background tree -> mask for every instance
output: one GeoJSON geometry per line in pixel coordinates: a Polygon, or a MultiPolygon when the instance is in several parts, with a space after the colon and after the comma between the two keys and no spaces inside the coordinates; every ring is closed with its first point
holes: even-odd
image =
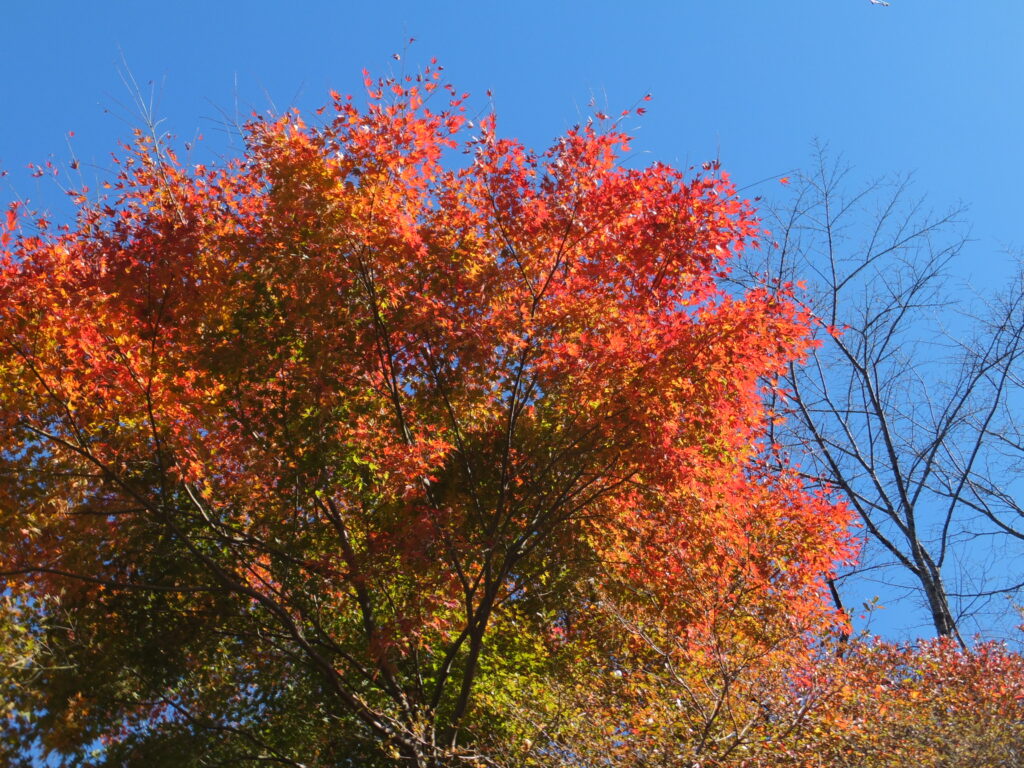
{"type": "Polygon", "coordinates": [[[855,643],[848,654],[817,669],[815,685],[822,694],[820,705],[810,710],[803,728],[790,746],[814,764],[866,767],[899,765],[1011,767],[1020,763],[1024,753],[1024,659],[999,643],[983,643],[965,652],[951,637],[908,644],[875,642],[855,643]]]}
{"type": "Polygon", "coordinates": [[[408,765],[495,764],[527,701],[557,704],[557,681],[573,670],[620,660],[652,675],[733,637],[743,658],[753,658],[835,625],[822,590],[837,561],[849,557],[846,510],[805,489],[797,474],[766,456],[761,381],[780,374],[809,348],[810,321],[782,286],[731,296],[721,284],[727,264],[758,231],[751,211],[724,177],[691,177],[663,165],[628,171],[616,162],[629,140],[607,117],[570,130],[542,154],[497,136],[493,115],[470,127],[459,96],[431,69],[407,80],[367,81],[368,108],[335,94],[325,124],[311,128],[296,114],[249,124],[244,156],[219,168],[182,166],[168,146],[142,134],[126,151],[108,197],[92,204],[81,189],[77,222],[55,230],[12,205],[0,277],[0,522],[5,543],[0,569],[23,606],[57,604],[69,620],[42,627],[42,639],[61,660],[15,701],[30,716],[19,736],[25,762],[40,754],[75,765],[408,765]],[[670,645],[637,643],[637,630],[655,622],[670,645]],[[465,161],[441,163],[457,147],[465,161]]]}
{"type": "Polygon", "coordinates": [[[949,268],[965,242],[958,208],[938,215],[910,196],[907,179],[893,178],[855,188],[845,168],[819,147],[810,171],[795,176],[789,200],[765,211],[774,242],[760,252],[748,252],[737,276],[741,282],[807,280],[806,302],[819,323],[821,344],[804,365],[791,363],[784,380],[787,397],[772,396],[770,408],[791,413],[792,419],[773,429],[773,440],[806,459],[805,473],[833,485],[860,515],[867,545],[861,566],[842,578],[866,577],[918,595],[937,634],[958,638],[978,630],[994,631],[1010,607],[993,602],[1016,594],[1021,580],[1012,560],[1020,555],[1020,510],[1014,501],[1015,481],[1008,453],[1018,452],[1019,419],[1014,415],[1024,316],[1019,284],[1001,301],[986,303],[955,284],[949,268]]]}

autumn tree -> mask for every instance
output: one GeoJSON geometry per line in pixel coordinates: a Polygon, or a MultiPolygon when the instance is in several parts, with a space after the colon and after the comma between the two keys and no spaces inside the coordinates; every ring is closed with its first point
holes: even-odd
{"type": "MultiPolygon", "coordinates": [[[[431,68],[404,80],[367,81],[368,106],[336,94],[316,126],[293,113],[248,124],[244,155],[220,167],[184,166],[166,143],[138,134],[101,199],[78,189],[75,223],[53,229],[16,204],[9,208],[0,281],[0,525],[5,543],[0,565],[13,609],[42,611],[31,634],[55,661],[39,666],[30,685],[8,674],[5,694],[18,714],[7,720],[26,762],[41,754],[71,765],[516,765],[524,739],[558,749],[557,710],[599,683],[636,682],[624,698],[664,718],[653,692],[683,691],[709,659],[718,659],[734,689],[761,659],[780,670],[837,621],[823,597],[823,581],[850,552],[845,509],[808,490],[765,441],[761,382],[781,374],[810,348],[810,320],[783,285],[732,295],[721,284],[731,259],[761,235],[752,211],[723,174],[687,174],[661,164],[630,171],[617,162],[630,139],[600,113],[538,153],[498,134],[494,115],[468,123],[460,97],[431,68]]],[[[701,693],[661,729],[680,738],[699,720],[704,745],[719,744],[726,712],[701,693]]],[[[728,716],[762,722],[758,709],[730,697],[728,716]]],[[[601,723],[627,712],[610,698],[601,723]]]]}
{"type": "Polygon", "coordinates": [[[967,651],[949,637],[908,644],[893,644],[876,641],[856,644],[852,652],[817,669],[817,687],[824,695],[821,704],[810,711],[804,728],[790,747],[825,764],[869,768],[898,765],[1003,768],[1019,765],[1024,758],[1024,658],[995,642],[979,644],[967,651]]]}

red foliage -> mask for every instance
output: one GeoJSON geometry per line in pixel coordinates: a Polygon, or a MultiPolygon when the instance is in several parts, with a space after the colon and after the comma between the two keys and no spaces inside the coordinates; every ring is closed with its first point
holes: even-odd
{"type": "MultiPolygon", "coordinates": [[[[520,632],[575,649],[597,604],[584,597],[589,583],[620,606],[642,592],[643,606],[620,609],[633,622],[656,606],[660,629],[699,649],[732,616],[729,634],[751,647],[830,628],[834,620],[822,598],[823,577],[850,555],[846,509],[806,490],[795,472],[766,459],[761,383],[807,352],[810,322],[785,285],[732,296],[721,285],[731,257],[760,235],[752,210],[722,173],[691,177],[659,163],[637,171],[618,164],[630,140],[615,125],[574,127],[541,154],[498,135],[493,114],[471,125],[460,97],[431,69],[407,81],[367,81],[371,99],[365,110],[334,93],[331,120],[312,127],[295,114],[248,125],[246,155],[222,168],[182,166],[171,150],[140,135],[121,164],[108,201],[82,206],[74,229],[18,237],[5,253],[0,278],[0,447],[4,455],[2,521],[11,543],[0,564],[41,597],[58,594],[95,631],[129,620],[103,595],[128,589],[220,591],[236,602],[216,630],[243,638],[251,668],[296,657],[328,686],[331,712],[352,720],[411,760],[463,740],[484,654],[520,632]],[[450,151],[462,147],[466,162],[456,167],[450,151]]],[[[185,654],[178,679],[199,675],[202,656],[185,654]]]]}

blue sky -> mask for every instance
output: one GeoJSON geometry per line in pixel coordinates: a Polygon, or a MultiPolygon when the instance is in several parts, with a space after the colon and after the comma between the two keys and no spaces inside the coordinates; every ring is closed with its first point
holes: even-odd
{"type": "Polygon", "coordinates": [[[986,244],[979,255],[1022,243],[1019,218],[1024,156],[1016,147],[1024,131],[1024,3],[1017,1],[892,0],[890,7],[873,6],[866,0],[659,0],[655,2],[409,2],[363,3],[317,0],[294,3],[178,0],[167,4],[56,2],[9,3],[0,26],[0,63],[4,76],[0,130],[0,166],[10,171],[6,193],[40,196],[19,172],[29,161],[69,158],[65,133],[74,130],[74,148],[83,161],[101,162],[128,127],[114,115],[131,117],[119,72],[125,60],[139,83],[155,82],[164,127],[187,139],[200,129],[216,147],[216,121],[223,115],[296,105],[307,109],[325,102],[328,88],[358,92],[361,68],[385,73],[410,36],[418,39],[406,54],[411,67],[437,55],[456,85],[479,96],[492,89],[504,131],[540,145],[584,115],[590,96],[624,109],[649,90],[655,97],[648,115],[637,123],[637,150],[668,163],[688,164],[719,156],[740,182],[752,182],[802,164],[814,137],[828,142],[866,175],[914,170],[920,187],[939,206],[962,200],[970,206],[974,235],[986,244]]]}
{"type": "Polygon", "coordinates": [[[0,124],[0,166],[11,172],[0,192],[44,199],[53,189],[34,188],[22,171],[27,162],[71,157],[65,133],[74,130],[73,148],[84,164],[102,164],[134,115],[121,76],[126,63],[143,88],[153,81],[163,126],[185,140],[202,131],[210,152],[224,148],[215,123],[225,116],[295,105],[307,109],[324,103],[328,89],[359,92],[361,68],[386,73],[410,36],[417,39],[405,54],[411,68],[437,55],[457,86],[480,97],[492,90],[504,132],[541,145],[585,114],[591,96],[613,109],[627,107],[648,91],[655,95],[649,113],[637,124],[636,150],[662,161],[685,166],[718,156],[742,184],[786,171],[805,162],[812,138],[824,140],[868,177],[890,171],[914,171],[920,189],[939,207],[962,201],[968,205],[981,266],[1003,248],[1021,245],[1019,215],[1024,158],[1016,144],[1024,133],[1024,5],[1017,0],[987,0],[983,4],[950,0],[895,0],[886,8],[862,0],[735,0],[615,3],[605,1],[370,3],[314,0],[299,3],[182,1],[161,4],[57,2],[8,4],[0,30],[0,65],[5,73],[0,124]]]}
{"type": "MultiPolygon", "coordinates": [[[[917,188],[937,209],[964,202],[974,238],[958,270],[978,285],[994,284],[1009,271],[1007,251],[1024,246],[1021,138],[1024,134],[1024,4],[1019,0],[892,0],[888,8],[862,0],[658,0],[654,2],[493,2],[297,2],[186,0],[161,4],[56,1],[7,3],[0,24],[0,167],[11,173],[0,181],[0,201],[28,197],[37,205],[61,210],[66,204],[52,182],[29,178],[28,162],[68,163],[74,150],[88,179],[109,166],[109,154],[139,119],[123,80],[127,69],[145,90],[151,81],[162,126],[186,141],[201,133],[209,156],[230,152],[230,138],[219,126],[226,117],[294,106],[309,110],[326,102],[328,89],[360,93],[362,67],[380,75],[403,65],[413,69],[437,55],[454,85],[473,94],[481,108],[492,90],[502,132],[540,146],[586,116],[591,97],[615,112],[651,92],[648,115],[635,121],[637,162],[656,160],[686,166],[719,157],[741,187],[804,165],[814,138],[826,142],[866,179],[891,172],[914,172],[917,188]]],[[[896,627],[899,619],[880,617],[881,627],[896,627]]],[[[769,184],[748,193],[773,192],[769,184]]]]}

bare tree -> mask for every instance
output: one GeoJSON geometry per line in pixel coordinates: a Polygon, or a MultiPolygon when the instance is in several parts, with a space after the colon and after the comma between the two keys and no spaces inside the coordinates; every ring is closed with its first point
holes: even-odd
{"type": "MultiPolygon", "coordinates": [[[[982,618],[1000,596],[1011,596],[1020,588],[1006,563],[1024,549],[1024,509],[1015,499],[1012,480],[1024,454],[1024,430],[1014,418],[1012,393],[1023,383],[1016,367],[1024,350],[1024,309],[1019,288],[972,317],[947,268],[965,245],[960,208],[935,215],[911,197],[907,178],[893,178],[853,188],[848,171],[818,146],[811,171],[794,176],[790,201],[764,212],[775,241],[749,256],[734,277],[745,284],[758,280],[806,283],[805,300],[819,323],[820,344],[805,365],[790,366],[785,384],[791,398],[773,405],[790,413],[788,421],[774,429],[773,440],[793,453],[806,453],[805,472],[835,488],[859,515],[865,534],[864,564],[842,578],[869,577],[907,588],[921,600],[937,634],[960,640],[966,621],[976,630],[992,629],[982,618]],[[1000,567],[990,567],[998,551],[1000,567]]],[[[839,603],[841,588],[832,591],[839,603]]]]}

